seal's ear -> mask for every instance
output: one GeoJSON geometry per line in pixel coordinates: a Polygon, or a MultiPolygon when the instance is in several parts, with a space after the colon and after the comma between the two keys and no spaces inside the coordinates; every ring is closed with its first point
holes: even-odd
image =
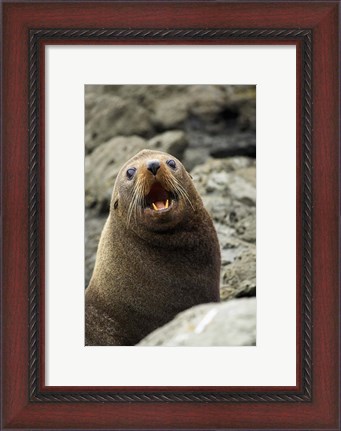
{"type": "Polygon", "coordinates": [[[114,209],[117,209],[118,207],[118,201],[117,199],[114,203],[114,209]]]}

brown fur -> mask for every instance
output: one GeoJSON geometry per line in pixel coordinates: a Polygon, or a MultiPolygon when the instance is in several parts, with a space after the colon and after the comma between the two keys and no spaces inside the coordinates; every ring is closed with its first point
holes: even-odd
{"type": "Polygon", "coordinates": [[[188,173],[179,161],[170,155],[160,152],[143,150],[127,162],[122,168],[116,180],[112,196],[110,213],[103,230],[99,244],[94,271],[86,292],[86,345],[134,345],[151,332],[171,320],[178,313],[197,304],[219,301],[220,250],[216,233],[211,218],[205,209],[188,173]],[[147,195],[154,180],[160,182],[167,190],[172,191],[174,177],[186,191],[191,202],[183,195],[178,198],[171,210],[161,215],[151,210],[143,212],[137,202],[130,206],[134,192],[139,186],[142,194],[147,195]],[[147,162],[152,159],[158,159],[161,165],[155,178],[147,168],[147,162]],[[133,180],[127,180],[126,172],[131,166],[137,169],[133,180]],[[174,159],[178,167],[173,171],[165,162],[170,159],[174,159]],[[129,210],[133,211],[129,219],[129,210]]]}

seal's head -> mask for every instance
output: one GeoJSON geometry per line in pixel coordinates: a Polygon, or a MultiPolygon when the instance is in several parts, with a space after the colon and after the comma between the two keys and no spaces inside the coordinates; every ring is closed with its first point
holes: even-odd
{"type": "Polygon", "coordinates": [[[121,169],[117,177],[112,195],[111,212],[115,214],[126,223],[127,227],[133,230],[163,231],[173,229],[180,225],[193,216],[197,208],[202,206],[200,198],[195,189],[190,176],[179,160],[169,154],[157,151],[143,150],[127,161],[121,169]]]}

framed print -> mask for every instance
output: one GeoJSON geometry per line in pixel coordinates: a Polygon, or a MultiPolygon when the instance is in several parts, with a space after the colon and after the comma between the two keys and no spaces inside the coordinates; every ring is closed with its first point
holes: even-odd
{"type": "Polygon", "coordinates": [[[6,2],[2,4],[3,45],[2,90],[2,350],[2,429],[339,429],[339,223],[339,73],[338,62],[339,2],[330,2],[128,2],[6,2]]]}

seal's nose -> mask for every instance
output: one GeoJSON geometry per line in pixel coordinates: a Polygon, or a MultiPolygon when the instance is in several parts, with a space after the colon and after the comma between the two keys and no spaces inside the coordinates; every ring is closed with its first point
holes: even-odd
{"type": "Polygon", "coordinates": [[[153,174],[155,176],[157,172],[160,167],[160,162],[157,160],[150,160],[149,162],[148,160],[147,166],[148,170],[150,170],[153,174]]]}

